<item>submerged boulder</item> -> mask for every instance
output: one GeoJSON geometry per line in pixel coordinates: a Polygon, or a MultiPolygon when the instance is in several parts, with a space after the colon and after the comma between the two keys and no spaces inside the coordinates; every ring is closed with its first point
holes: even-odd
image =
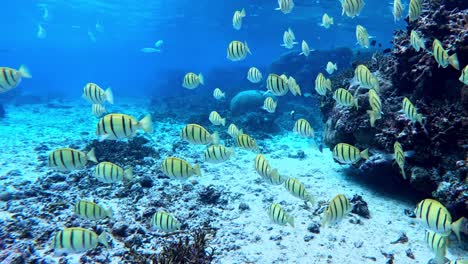
{"type": "Polygon", "coordinates": [[[256,112],[260,111],[266,97],[265,92],[258,90],[247,90],[238,93],[235,97],[231,99],[230,106],[231,112],[233,116],[238,116],[250,112],[256,112]]]}

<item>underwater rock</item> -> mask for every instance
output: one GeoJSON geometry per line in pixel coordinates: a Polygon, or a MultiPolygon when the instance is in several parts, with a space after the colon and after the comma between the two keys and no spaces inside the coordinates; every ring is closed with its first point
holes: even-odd
{"type": "Polygon", "coordinates": [[[316,222],[309,224],[307,228],[308,231],[312,233],[319,234],[320,232],[320,224],[316,222]]]}
{"type": "Polygon", "coordinates": [[[239,210],[242,211],[249,210],[250,208],[248,204],[243,202],[239,204],[239,210]]]}
{"type": "Polygon", "coordinates": [[[161,253],[157,256],[157,260],[155,263],[211,263],[214,257],[215,249],[208,246],[208,237],[212,237],[216,234],[211,230],[199,229],[191,232],[190,236],[183,237],[179,237],[178,241],[169,241],[162,246],[161,253]]]}
{"type": "Polygon", "coordinates": [[[402,233],[398,239],[395,241],[389,243],[394,244],[401,243],[403,244],[408,242],[408,238],[406,234],[404,233],[402,233]]]}
{"type": "Polygon", "coordinates": [[[5,117],[5,110],[2,104],[0,104],[0,119],[5,117]]]}
{"type": "Polygon", "coordinates": [[[199,201],[206,204],[217,204],[219,199],[221,196],[221,192],[217,191],[213,185],[206,186],[203,190],[199,192],[199,201]]]}
{"type": "Polygon", "coordinates": [[[262,108],[264,101],[267,96],[264,91],[256,90],[246,90],[239,93],[232,98],[230,104],[230,109],[233,116],[237,116],[253,112],[263,112],[262,108]]]}
{"type": "Polygon", "coordinates": [[[354,213],[368,219],[370,218],[370,214],[368,209],[367,202],[365,202],[361,196],[356,194],[353,197],[350,201],[350,202],[353,206],[352,213],[354,213]]]}

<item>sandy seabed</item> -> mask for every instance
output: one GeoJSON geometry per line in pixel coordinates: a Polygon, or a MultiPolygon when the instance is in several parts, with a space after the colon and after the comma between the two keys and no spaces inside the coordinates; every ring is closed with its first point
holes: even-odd
{"type": "MultiPolygon", "coordinates": [[[[30,205],[34,198],[20,198],[0,201],[0,222],[3,227],[28,218],[33,224],[31,237],[21,238],[15,234],[8,236],[14,239],[14,243],[0,245],[7,248],[0,255],[1,264],[8,263],[8,252],[18,252],[21,244],[32,244],[35,248],[34,257],[56,264],[61,257],[54,255],[48,244],[53,233],[65,227],[76,226],[87,228],[96,227],[109,233],[118,225],[126,224],[130,229],[145,229],[145,235],[129,233],[129,237],[140,235],[141,242],[135,251],[159,253],[161,238],[153,235],[160,232],[150,229],[148,213],[161,209],[171,212],[181,223],[185,223],[190,229],[198,227],[208,221],[212,227],[217,229],[216,236],[209,241],[209,246],[216,249],[215,263],[390,263],[388,256],[393,255],[395,263],[427,263],[434,256],[424,241],[424,228],[416,220],[405,215],[404,210],[414,210],[414,203],[373,190],[360,184],[344,173],[347,168],[334,162],[329,149],[324,149],[322,153],[291,132],[258,142],[261,146],[265,146],[265,156],[273,168],[277,168],[282,175],[299,179],[318,202],[309,207],[293,196],[282,186],[272,186],[263,181],[253,168],[255,153],[236,148],[236,156],[224,163],[218,164],[203,163],[204,146],[183,144],[173,153],[173,145],[181,142],[179,131],[186,124],[164,120],[154,122],[154,133],[145,136],[151,141],[147,144],[161,153],[161,159],[146,158],[146,163],[134,167],[135,177],[131,183],[111,185],[97,182],[92,174],[94,164],[90,164],[86,170],[63,174],[65,181],[51,185],[45,192],[58,195],[67,204],[50,218],[42,218],[41,210],[48,206],[48,200],[30,205]],[[320,233],[311,233],[308,226],[320,223],[320,216],[313,213],[340,192],[349,198],[358,193],[368,204],[371,218],[367,219],[351,214],[337,225],[320,229],[320,233]],[[202,177],[194,177],[185,181],[158,178],[160,163],[168,154],[183,158],[192,163],[201,163],[202,177]],[[95,222],[79,218],[73,214],[72,206],[79,199],[92,199],[104,207],[113,209],[115,219],[95,222]],[[268,217],[265,209],[273,202],[280,203],[285,210],[295,218],[295,227],[275,225],[268,217]],[[199,191],[210,185],[221,193],[222,204],[203,204],[198,199],[199,191]],[[150,177],[153,181],[152,188],[142,188],[137,179],[143,177],[150,177]],[[154,208],[154,203],[169,196],[173,198],[162,208],[154,208]],[[409,242],[391,244],[404,233],[408,236],[409,242]],[[300,159],[295,154],[303,150],[306,158],[300,159]],[[249,209],[239,210],[240,203],[248,205],[249,209]],[[408,249],[414,254],[414,259],[407,256],[408,249]]],[[[20,106],[6,105],[7,118],[0,120],[0,140],[2,148],[0,162],[0,193],[14,193],[27,188],[37,188],[40,179],[57,173],[44,166],[44,157],[53,149],[72,145],[82,149],[95,138],[95,126],[98,119],[92,116],[89,104],[81,100],[54,103],[53,107],[41,104],[20,106]],[[45,145],[50,150],[42,151],[45,145]]],[[[109,107],[112,111],[137,116],[147,114],[146,102],[129,100],[109,107]]],[[[124,246],[125,238],[116,238],[112,236],[112,248],[99,251],[110,263],[121,263],[121,257],[128,249],[124,246]]],[[[452,237],[447,257],[453,260],[465,254],[452,237]]],[[[65,257],[71,263],[78,262],[82,254],[71,254],[65,257]]],[[[226,133],[221,133],[222,138],[232,145],[226,133]]],[[[209,125],[208,112],[206,122],[200,125],[209,125]]]]}

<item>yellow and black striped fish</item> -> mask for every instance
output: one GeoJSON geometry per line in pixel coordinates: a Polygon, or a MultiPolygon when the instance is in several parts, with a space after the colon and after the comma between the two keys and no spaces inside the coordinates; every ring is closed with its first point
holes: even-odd
{"type": "Polygon", "coordinates": [[[274,113],[276,109],[277,105],[277,104],[272,97],[268,97],[264,100],[264,104],[262,108],[263,109],[270,113],[274,113]]]}
{"type": "Polygon", "coordinates": [[[382,104],[380,98],[374,89],[370,89],[368,94],[369,98],[369,103],[372,109],[367,111],[368,115],[369,113],[371,127],[375,127],[375,121],[379,119],[381,119],[382,111],[382,104]]]}
{"type": "Polygon", "coordinates": [[[230,124],[228,128],[228,133],[232,138],[237,139],[237,138],[240,134],[244,134],[243,133],[242,129],[238,129],[238,127],[234,124],[230,124]]]}
{"type": "Polygon", "coordinates": [[[48,161],[48,166],[55,168],[62,171],[69,171],[81,169],[85,167],[88,161],[97,162],[94,151],[94,148],[87,153],[82,152],[74,149],[68,148],[62,148],[53,151],[49,154],[48,161]]]}
{"type": "Polygon", "coordinates": [[[248,135],[246,134],[240,134],[237,138],[237,146],[248,150],[258,150],[258,146],[255,140],[248,135]]]}
{"type": "Polygon", "coordinates": [[[217,131],[212,134],[211,134],[203,127],[197,124],[188,124],[182,129],[181,134],[181,138],[193,144],[199,144],[204,145],[211,144],[215,144],[215,145],[219,143],[219,137],[217,131]]]}
{"type": "Polygon", "coordinates": [[[224,98],[225,98],[225,93],[223,92],[222,91],[220,88],[215,88],[213,92],[213,96],[215,99],[220,100],[224,98]]]}
{"type": "Polygon", "coordinates": [[[368,153],[368,149],[363,150],[362,152],[357,148],[349,144],[345,143],[338,143],[333,149],[333,155],[334,159],[342,163],[349,164],[358,162],[361,158],[365,159],[369,159],[368,153]]]}
{"type": "Polygon", "coordinates": [[[278,0],[278,3],[279,7],[274,10],[280,10],[283,14],[287,14],[291,12],[294,7],[294,3],[293,0],[278,0]]]}
{"type": "Polygon", "coordinates": [[[299,95],[300,97],[301,95],[301,91],[300,87],[297,83],[295,79],[291,76],[288,79],[288,86],[291,93],[295,96],[299,95]]]}
{"type": "Polygon", "coordinates": [[[160,212],[155,213],[152,218],[151,221],[151,226],[159,229],[166,232],[171,232],[179,230],[181,226],[175,218],[169,214],[163,211],[158,211],[160,212]]]}
{"type": "Polygon", "coordinates": [[[234,13],[232,21],[233,25],[233,28],[237,30],[240,30],[242,25],[242,20],[246,15],[245,9],[244,8],[240,11],[236,10],[234,13]]]}
{"type": "Polygon", "coordinates": [[[168,157],[163,161],[162,166],[162,170],[165,175],[172,178],[186,178],[190,177],[194,175],[201,176],[201,173],[199,165],[197,163],[194,167],[188,162],[182,159],[174,157],[168,157]]]}
{"type": "Polygon", "coordinates": [[[108,217],[113,220],[113,213],[111,209],[107,210],[97,204],[93,202],[82,200],[81,200],[76,203],[74,210],[75,214],[88,219],[95,220],[104,219],[102,218],[108,217]]]}
{"type": "Polygon", "coordinates": [[[315,137],[313,128],[311,126],[309,122],[305,119],[301,119],[303,118],[296,120],[293,130],[293,132],[294,132],[302,136],[303,137],[309,138],[313,138],[315,137]]]}
{"type": "Polygon", "coordinates": [[[110,162],[101,162],[95,167],[94,172],[94,174],[97,179],[102,182],[107,183],[116,183],[121,182],[124,180],[130,181],[133,177],[133,168],[131,167],[125,170],[119,166],[110,162]]]}
{"type": "Polygon", "coordinates": [[[271,171],[271,168],[268,162],[265,157],[261,154],[257,154],[254,160],[255,165],[254,167],[258,174],[264,178],[268,177],[271,171]]]}
{"type": "Polygon", "coordinates": [[[247,54],[251,54],[251,52],[247,44],[247,42],[233,41],[229,44],[229,45],[227,49],[227,58],[232,61],[239,61],[244,60],[247,56],[247,54]]]}
{"type": "Polygon", "coordinates": [[[225,126],[226,119],[221,117],[219,113],[215,111],[212,111],[209,116],[209,121],[214,125],[218,126],[220,125],[225,126]]]}
{"type": "Polygon", "coordinates": [[[224,162],[228,160],[233,156],[235,155],[234,148],[226,148],[225,146],[221,145],[212,145],[207,148],[204,153],[205,161],[212,163],[219,163],[224,162]]]}
{"type": "Polygon", "coordinates": [[[354,75],[355,80],[357,80],[361,87],[369,89],[372,88],[376,90],[376,92],[379,92],[378,82],[376,78],[370,71],[366,66],[361,64],[356,67],[355,72],[355,77],[354,75]]]}
{"type": "Polygon", "coordinates": [[[23,65],[17,70],[7,67],[0,67],[0,94],[5,93],[13,89],[19,85],[23,77],[24,78],[32,78],[31,74],[30,74],[28,68],[27,70],[26,66],[23,65]]]}
{"type": "Polygon", "coordinates": [[[402,18],[403,14],[404,7],[403,6],[401,2],[401,0],[394,0],[393,4],[393,8],[392,13],[394,17],[394,21],[396,22],[400,20],[402,18]]]}
{"type": "Polygon", "coordinates": [[[446,263],[445,260],[446,251],[448,242],[446,236],[443,236],[435,232],[428,230],[426,230],[425,236],[425,240],[432,251],[433,251],[436,256],[436,263],[440,263],[441,264],[446,263]]]}
{"type": "Polygon", "coordinates": [[[267,88],[273,95],[278,96],[282,96],[286,95],[289,90],[288,83],[288,79],[283,77],[276,74],[270,74],[267,78],[267,88]]]}
{"type": "Polygon", "coordinates": [[[460,70],[460,68],[458,58],[456,53],[452,54],[454,55],[449,56],[447,51],[443,48],[442,44],[438,39],[434,39],[433,44],[433,55],[438,65],[444,68],[448,67],[449,63],[454,68],[458,70],[460,70]]]}
{"type": "Polygon", "coordinates": [[[338,194],[331,200],[327,208],[324,212],[324,215],[322,219],[322,224],[324,227],[328,225],[332,225],[337,223],[341,221],[352,209],[352,208],[346,196],[342,194],[338,194]]]}
{"type": "Polygon", "coordinates": [[[424,40],[421,38],[417,32],[418,31],[412,30],[410,34],[410,42],[412,47],[418,52],[421,50],[419,49],[426,49],[424,40]]]}
{"type": "Polygon", "coordinates": [[[404,168],[405,162],[405,154],[400,143],[397,140],[394,144],[394,158],[396,162],[400,168],[401,169],[401,173],[404,179],[406,179],[406,176],[404,168]]]}
{"type": "Polygon", "coordinates": [[[327,29],[331,27],[330,26],[334,24],[334,18],[329,16],[327,13],[323,14],[322,19],[322,23],[319,25],[322,26],[327,29]]]}
{"type": "Polygon", "coordinates": [[[356,35],[357,43],[363,48],[369,48],[370,43],[369,40],[369,35],[365,27],[361,26],[362,25],[357,25],[356,28],[356,35]]]}
{"type": "Polygon", "coordinates": [[[93,115],[97,117],[98,118],[102,117],[106,112],[107,112],[105,107],[100,104],[93,104],[92,107],[92,111],[93,115]]]}
{"type": "Polygon", "coordinates": [[[422,120],[423,118],[422,114],[418,113],[416,108],[406,96],[405,98],[404,96],[402,109],[406,117],[412,121],[413,122],[419,122],[422,126],[423,124],[422,120]]]}
{"type": "Polygon", "coordinates": [[[193,89],[197,88],[200,84],[203,85],[204,85],[204,78],[202,74],[200,72],[198,75],[192,72],[188,72],[190,73],[185,74],[182,85],[185,88],[189,89],[193,89]]]}
{"type": "Polygon", "coordinates": [[[96,130],[96,135],[100,137],[101,141],[106,139],[113,140],[126,139],[134,137],[139,129],[143,130],[147,133],[152,133],[152,123],[150,115],[146,115],[142,120],[138,121],[132,116],[127,115],[123,114],[108,114],[99,120],[96,130]]]}
{"type": "Polygon", "coordinates": [[[342,15],[346,14],[349,17],[353,18],[359,15],[363,8],[365,4],[366,3],[362,0],[343,0],[341,1],[342,7],[342,15]]]}
{"type": "Polygon", "coordinates": [[[271,220],[275,223],[280,225],[284,225],[289,224],[294,228],[295,226],[294,221],[294,217],[288,215],[284,210],[279,204],[274,203],[273,202],[268,209],[268,214],[271,220]]]}
{"type": "Polygon", "coordinates": [[[251,82],[254,83],[259,83],[262,79],[263,78],[261,73],[259,69],[255,67],[251,67],[248,71],[247,75],[247,79],[251,82]]]}
{"type": "Polygon", "coordinates": [[[460,81],[466,85],[468,85],[468,65],[464,67],[462,71],[461,76],[459,78],[460,81]]]}
{"type": "Polygon", "coordinates": [[[289,178],[284,182],[284,187],[294,196],[312,204],[314,204],[314,200],[313,196],[309,194],[305,188],[304,184],[302,183],[298,180],[294,178],[289,178]]]}
{"type": "Polygon", "coordinates": [[[77,227],[71,227],[57,232],[54,236],[52,240],[52,248],[57,252],[61,252],[74,253],[83,252],[95,248],[99,243],[105,245],[103,246],[108,247],[108,236],[106,232],[102,232],[99,236],[94,232],[89,230],[77,227]]]}
{"type": "Polygon", "coordinates": [[[82,97],[94,104],[102,104],[107,101],[111,104],[113,104],[113,94],[111,89],[107,88],[105,91],[95,83],[87,83],[83,89],[83,93],[82,97]]]}
{"type": "Polygon", "coordinates": [[[280,45],[288,49],[292,49],[296,43],[297,44],[299,43],[295,42],[295,37],[293,32],[291,28],[288,28],[288,30],[284,32],[283,37],[283,44],[280,45]]]}
{"type": "Polygon", "coordinates": [[[357,98],[354,98],[354,97],[350,92],[343,88],[339,88],[334,92],[333,97],[333,99],[340,105],[348,107],[355,106],[357,110],[358,108],[358,102],[357,98]]]}
{"type": "Polygon", "coordinates": [[[409,21],[411,22],[417,20],[421,14],[422,10],[422,0],[410,0],[409,9],[409,21]]]}
{"type": "Polygon", "coordinates": [[[460,232],[463,222],[467,220],[463,216],[458,220],[452,223],[452,218],[450,212],[439,202],[435,200],[431,199],[425,199],[418,203],[414,211],[416,218],[420,219],[425,226],[427,228],[444,236],[448,236],[453,231],[457,237],[460,242],[461,239],[460,232]]]}
{"type": "Polygon", "coordinates": [[[315,89],[319,95],[324,96],[326,95],[327,90],[331,91],[332,89],[331,85],[331,81],[325,77],[322,73],[319,73],[316,78],[315,81],[315,89]]]}

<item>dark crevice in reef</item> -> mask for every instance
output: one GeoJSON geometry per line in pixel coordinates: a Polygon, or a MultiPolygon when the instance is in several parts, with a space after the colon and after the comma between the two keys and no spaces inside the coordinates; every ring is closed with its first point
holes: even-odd
{"type": "MultiPolygon", "coordinates": [[[[321,100],[321,109],[324,120],[326,119],[324,141],[328,147],[333,148],[337,143],[344,142],[354,145],[361,149],[368,148],[374,157],[359,166],[354,166],[356,173],[376,184],[386,184],[394,182],[391,186],[405,185],[416,191],[417,196],[433,197],[446,205],[452,213],[455,219],[463,215],[468,215],[468,192],[466,159],[468,142],[468,87],[458,80],[461,72],[449,66],[445,69],[440,67],[428,51],[432,49],[432,43],[435,38],[439,39],[449,54],[457,53],[461,69],[468,63],[468,1],[439,0],[424,3],[423,12],[419,20],[409,23],[406,30],[395,32],[393,41],[394,47],[391,53],[386,55],[376,54],[371,57],[363,57],[353,63],[354,68],[331,77],[333,90],[346,86],[354,75],[354,69],[358,64],[364,64],[373,72],[377,72],[381,89],[380,97],[382,101],[383,113],[382,119],[378,120],[375,127],[371,128],[366,110],[370,109],[366,90],[362,89],[358,92],[359,110],[337,108],[331,94],[321,100]],[[414,155],[406,158],[405,170],[409,180],[403,180],[398,167],[392,160],[393,147],[394,141],[400,141],[405,151],[414,151],[414,155]],[[424,117],[424,127],[419,124],[413,124],[400,113],[404,96],[409,98],[424,117]],[[410,45],[409,37],[411,30],[415,30],[426,39],[426,51],[416,52],[410,45]]],[[[394,188],[394,192],[399,192],[400,188],[394,188]]]]}

